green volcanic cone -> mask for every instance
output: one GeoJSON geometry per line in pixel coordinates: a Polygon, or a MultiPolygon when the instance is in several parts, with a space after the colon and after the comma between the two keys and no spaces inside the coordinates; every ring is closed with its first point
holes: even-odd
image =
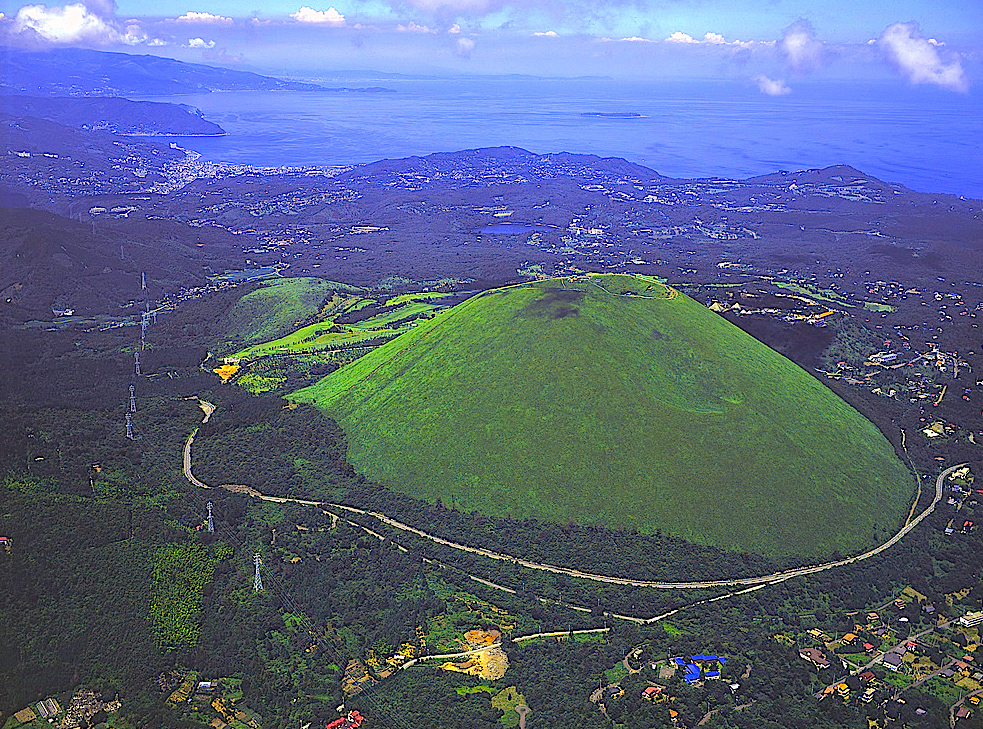
{"type": "Polygon", "coordinates": [[[778,556],[816,556],[859,551],[898,526],[914,490],[914,480],[878,429],[806,372],[696,302],[649,278],[611,275],[578,280],[555,279],[494,290],[468,300],[291,396],[314,404],[342,424],[349,437],[349,459],[365,476],[416,497],[492,514],[669,532],[702,543],[778,556]]]}

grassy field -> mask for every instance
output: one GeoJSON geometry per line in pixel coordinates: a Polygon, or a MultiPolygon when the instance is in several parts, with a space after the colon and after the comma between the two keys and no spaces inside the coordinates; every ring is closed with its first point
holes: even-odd
{"type": "Polygon", "coordinates": [[[888,535],[902,520],[914,491],[913,479],[876,428],[814,378],[698,303],[648,278],[608,275],[579,281],[554,279],[489,291],[440,314],[290,397],[312,403],[339,421],[349,434],[349,460],[368,477],[419,498],[498,515],[601,524],[653,532],[658,529],[698,542],[773,555],[827,556],[833,551],[854,552],[888,535]]]}
{"type": "Polygon", "coordinates": [[[378,344],[412,328],[416,319],[425,318],[441,307],[440,299],[449,295],[422,292],[392,297],[381,305],[388,309],[355,324],[336,325],[334,319],[343,314],[351,314],[370,305],[381,303],[374,299],[357,294],[346,295],[338,294],[329,299],[319,313],[317,322],[302,327],[271,340],[263,339],[258,343],[235,352],[234,356],[247,361],[273,354],[303,354],[327,349],[344,349],[364,345],[371,342],[378,344]]]}
{"type": "Polygon", "coordinates": [[[296,323],[318,313],[322,300],[331,292],[338,289],[338,284],[314,278],[285,278],[272,280],[260,288],[240,298],[228,313],[224,328],[227,333],[227,346],[235,347],[251,343],[271,340],[283,336],[296,327],[296,323]]]}

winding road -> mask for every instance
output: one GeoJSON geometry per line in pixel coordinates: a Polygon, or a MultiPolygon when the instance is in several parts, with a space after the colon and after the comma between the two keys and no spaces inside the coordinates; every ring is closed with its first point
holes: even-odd
{"type": "MultiPolygon", "coordinates": [[[[723,587],[748,587],[749,589],[729,593],[704,601],[712,602],[797,577],[818,573],[870,559],[895,545],[934,511],[942,497],[944,481],[954,471],[966,464],[957,464],[942,471],[937,478],[934,498],[930,505],[916,517],[908,520],[902,528],[888,540],[862,554],[820,564],[759,576],[728,579],[679,582],[640,580],[580,571],[575,569],[540,563],[478,547],[469,546],[437,536],[403,523],[382,513],[334,503],[264,495],[250,488],[250,493],[263,500],[278,503],[294,503],[320,507],[336,518],[330,509],[371,517],[397,530],[409,533],[443,546],[500,561],[512,563],[531,569],[565,575],[576,578],[616,585],[672,590],[677,589],[687,590],[723,587]]],[[[199,488],[211,488],[193,476],[191,449],[198,428],[189,435],[184,448],[184,474],[188,481],[199,488]]],[[[624,618],[638,622],[656,622],[678,611],[674,611],[645,620],[612,614],[612,617],[624,618]]]]}

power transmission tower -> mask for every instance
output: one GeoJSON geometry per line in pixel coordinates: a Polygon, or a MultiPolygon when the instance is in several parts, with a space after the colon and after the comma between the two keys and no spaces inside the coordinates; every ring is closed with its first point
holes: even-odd
{"type": "Polygon", "coordinates": [[[129,405],[131,414],[136,412],[135,395],[135,386],[131,384],[129,387],[129,405]]]}
{"type": "Polygon", "coordinates": [[[254,556],[255,573],[254,584],[254,591],[257,592],[263,590],[263,586],[260,571],[260,567],[261,561],[260,556],[257,552],[254,556]]]}
{"type": "MultiPolygon", "coordinates": [[[[212,510],[213,504],[209,501],[207,504],[208,515],[207,518],[207,529],[209,533],[214,533],[214,527],[212,510]]],[[[258,576],[258,570],[257,572],[257,578],[258,576]]],[[[260,587],[261,589],[261,582],[260,587]]]]}
{"type": "Polygon", "coordinates": [[[133,439],[131,413],[127,412],[125,417],[126,421],[126,437],[131,440],[133,439]]]}
{"type": "Polygon", "coordinates": [[[141,274],[141,282],[142,290],[145,291],[147,290],[147,286],[146,281],[145,274],[143,271],[141,274]]]}
{"type": "Polygon", "coordinates": [[[138,377],[141,375],[139,352],[134,352],[135,360],[135,373],[138,377]]]}

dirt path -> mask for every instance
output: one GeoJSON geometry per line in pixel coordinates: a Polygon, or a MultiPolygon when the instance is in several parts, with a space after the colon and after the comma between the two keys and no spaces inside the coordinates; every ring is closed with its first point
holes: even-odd
{"type": "MultiPolygon", "coordinates": [[[[936,492],[932,503],[917,517],[908,521],[896,534],[882,544],[860,555],[815,565],[754,577],[682,582],[670,582],[632,579],[586,572],[574,569],[539,563],[486,549],[470,546],[439,537],[401,522],[382,513],[334,503],[272,496],[255,493],[263,500],[279,503],[291,502],[372,517],[396,529],[453,549],[483,556],[494,560],[513,563],[531,569],[604,583],[636,587],[648,587],[656,589],[695,589],[748,586],[748,589],[732,592],[695,603],[714,602],[798,577],[817,573],[866,560],[883,552],[896,544],[933,512],[942,497],[944,480],[949,474],[966,464],[958,464],[943,470],[936,479],[936,492]]],[[[184,448],[184,475],[191,483],[200,488],[210,488],[193,476],[191,450],[197,428],[190,435],[184,448]]],[[[681,608],[647,619],[609,614],[613,617],[623,618],[637,622],[655,622],[678,612],[681,608]]],[[[369,531],[364,525],[356,525],[369,531]]]]}

